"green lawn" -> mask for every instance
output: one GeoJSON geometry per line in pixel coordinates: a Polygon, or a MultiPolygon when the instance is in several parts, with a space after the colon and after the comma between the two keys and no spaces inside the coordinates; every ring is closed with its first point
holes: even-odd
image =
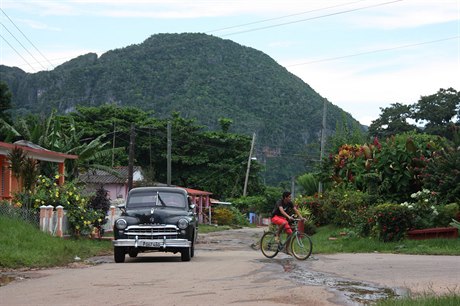
{"type": "MultiPolygon", "coordinates": [[[[64,239],[53,237],[40,231],[35,227],[25,222],[0,216],[0,268],[39,267],[46,267],[64,265],[74,261],[75,256],[85,259],[96,255],[112,253],[112,245],[110,241],[104,240],[93,240],[84,238],[76,239],[64,239]]],[[[316,234],[312,236],[313,244],[313,253],[319,254],[344,253],[362,253],[373,252],[430,255],[460,255],[460,239],[403,240],[399,242],[383,243],[375,239],[367,238],[360,238],[346,230],[328,226],[319,228],[316,234]],[[341,232],[347,232],[345,236],[340,235],[341,232]]],[[[227,230],[233,228],[229,226],[199,225],[199,233],[227,230]]]]}
{"type": "Polygon", "coordinates": [[[37,227],[23,221],[7,218],[0,215],[0,268],[42,267],[48,267],[64,265],[74,261],[75,256],[83,259],[100,254],[110,254],[112,251],[112,245],[110,241],[103,240],[77,239],[65,239],[54,237],[40,231],[37,227]]]}
{"type": "Polygon", "coordinates": [[[317,233],[312,236],[313,246],[313,252],[326,254],[337,253],[368,253],[372,252],[391,253],[405,254],[426,255],[460,255],[460,239],[438,239],[416,240],[404,240],[397,242],[388,242],[384,243],[373,238],[362,238],[358,237],[352,232],[350,232],[345,229],[339,229],[328,226],[318,228],[317,233]],[[341,233],[347,233],[343,237],[341,233]]]}

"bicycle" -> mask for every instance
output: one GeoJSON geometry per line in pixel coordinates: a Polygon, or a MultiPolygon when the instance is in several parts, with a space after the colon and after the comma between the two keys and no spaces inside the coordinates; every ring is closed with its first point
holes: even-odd
{"type": "MultiPolygon", "coordinates": [[[[313,246],[310,237],[306,234],[298,231],[298,222],[303,219],[294,219],[291,225],[293,231],[285,240],[281,239],[284,238],[281,233],[279,239],[278,243],[275,239],[276,235],[275,231],[270,230],[262,235],[260,242],[260,247],[261,251],[265,257],[269,258],[273,258],[281,251],[285,248],[287,252],[293,255],[296,259],[301,260],[305,260],[311,255],[313,246]]],[[[284,234],[284,228],[283,231],[284,234]]]]}

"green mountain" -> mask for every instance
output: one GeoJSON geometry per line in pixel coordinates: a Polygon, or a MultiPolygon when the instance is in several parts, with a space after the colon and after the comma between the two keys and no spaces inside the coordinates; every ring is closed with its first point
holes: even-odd
{"type": "MultiPolygon", "coordinates": [[[[212,129],[219,129],[218,119],[223,117],[233,120],[231,131],[251,135],[256,132],[255,157],[266,166],[265,179],[270,183],[286,180],[305,171],[310,162],[319,158],[319,140],[321,133],[324,99],[307,84],[278,64],[266,54],[255,49],[243,46],[231,41],[204,34],[185,33],[181,34],[160,34],[152,36],[140,44],[109,51],[99,57],[92,53],[80,56],[57,67],[53,70],[31,74],[14,67],[0,66],[0,81],[5,81],[13,93],[14,114],[49,112],[54,109],[62,113],[74,111],[77,105],[94,106],[109,104],[138,107],[144,110],[153,110],[159,118],[168,117],[174,111],[179,111],[182,117],[196,118],[198,122],[212,129]]],[[[337,123],[346,120],[349,126],[358,122],[334,104],[327,103],[327,134],[333,133],[337,123]]]]}

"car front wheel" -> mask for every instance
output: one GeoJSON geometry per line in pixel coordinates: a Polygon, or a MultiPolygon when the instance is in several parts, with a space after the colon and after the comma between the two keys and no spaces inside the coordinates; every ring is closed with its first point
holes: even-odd
{"type": "Polygon", "coordinates": [[[181,260],[184,261],[190,261],[191,259],[191,247],[188,247],[181,251],[181,260]]]}
{"type": "Polygon", "coordinates": [[[123,263],[125,260],[125,249],[122,247],[114,247],[114,259],[116,263],[123,263]]]}

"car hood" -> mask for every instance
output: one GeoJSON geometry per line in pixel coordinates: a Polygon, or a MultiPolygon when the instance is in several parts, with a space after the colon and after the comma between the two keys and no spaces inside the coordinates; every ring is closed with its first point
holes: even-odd
{"type": "Polygon", "coordinates": [[[129,210],[126,211],[125,216],[136,218],[140,224],[165,224],[176,223],[181,217],[185,217],[190,215],[188,212],[182,209],[162,207],[154,207],[152,215],[152,208],[129,210]]]}

